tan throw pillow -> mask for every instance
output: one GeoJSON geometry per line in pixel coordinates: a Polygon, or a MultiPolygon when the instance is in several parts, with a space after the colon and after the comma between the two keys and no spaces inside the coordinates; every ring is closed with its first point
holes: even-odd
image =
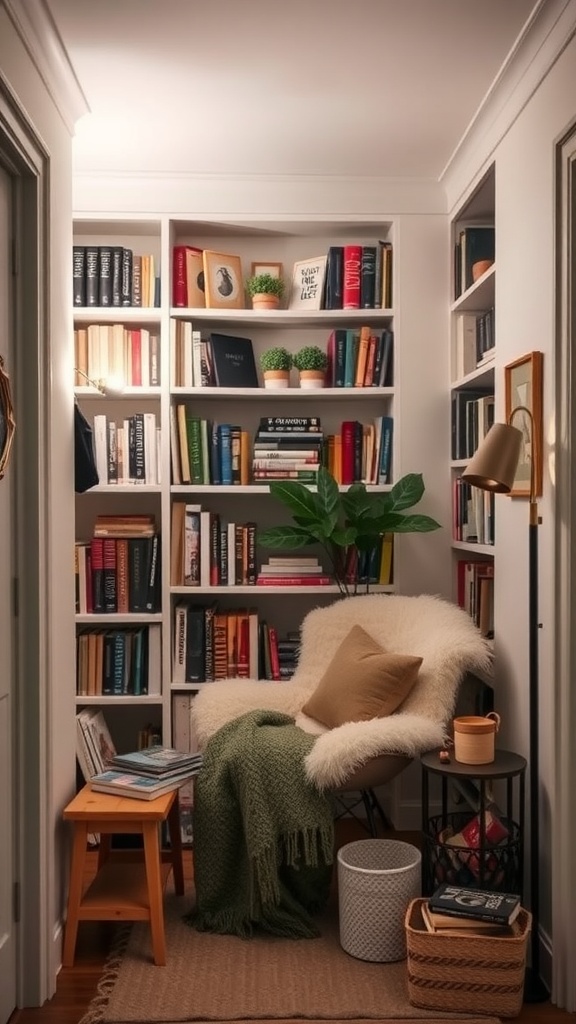
{"type": "Polygon", "coordinates": [[[402,703],[414,685],[423,659],[419,657],[385,652],[360,625],[355,625],[342,642],[317,687],[302,709],[304,713],[332,729],[347,722],[367,720],[376,717],[385,717],[393,713],[402,703]]]}

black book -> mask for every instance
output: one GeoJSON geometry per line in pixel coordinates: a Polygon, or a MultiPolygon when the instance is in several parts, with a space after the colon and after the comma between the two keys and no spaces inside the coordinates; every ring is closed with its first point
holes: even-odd
{"type": "Polygon", "coordinates": [[[93,307],[98,306],[99,300],[99,246],[86,246],[86,306],[93,307]]]}
{"type": "Polygon", "coordinates": [[[189,606],[187,612],[186,649],[186,665],[185,674],[186,682],[200,682],[205,680],[205,660],[204,656],[205,640],[205,610],[203,606],[189,606]]]}
{"type": "Polygon", "coordinates": [[[77,307],[86,305],[86,247],[81,245],[73,245],[73,305],[77,307]]]}
{"type": "Polygon", "coordinates": [[[324,307],[326,309],[341,309],[343,305],[343,246],[331,246],[328,250],[324,307]]]}
{"type": "Polygon", "coordinates": [[[98,304],[103,307],[108,307],[112,306],[112,278],[113,248],[110,246],[99,246],[99,266],[98,289],[98,304]]]}
{"type": "Polygon", "coordinates": [[[443,882],[429,899],[429,906],[432,911],[455,917],[476,918],[480,920],[503,925],[511,925],[520,912],[521,904],[520,896],[515,894],[448,885],[443,882]]]}
{"type": "Polygon", "coordinates": [[[128,308],[132,303],[132,285],[133,263],[133,250],[129,248],[122,248],[121,273],[121,305],[128,308]]]}
{"type": "Polygon", "coordinates": [[[128,539],[129,602],[129,611],[133,613],[142,613],[147,611],[146,604],[148,596],[148,588],[150,576],[150,567],[152,551],[152,537],[138,537],[128,539]]]}
{"type": "Polygon", "coordinates": [[[320,431],[321,427],[320,418],[316,416],[311,416],[307,417],[260,417],[260,428],[267,431],[274,430],[284,431],[289,429],[300,430],[316,430],[320,431]]]}
{"type": "Polygon", "coordinates": [[[362,249],[360,279],[360,304],[361,308],[374,308],[375,300],[376,264],[377,246],[365,245],[362,249]]]}
{"type": "Polygon", "coordinates": [[[112,306],[119,307],[122,305],[122,256],[123,250],[121,246],[114,246],[112,250],[112,306]]]}
{"type": "Polygon", "coordinates": [[[251,339],[215,333],[210,333],[210,340],[211,355],[216,385],[222,387],[255,388],[259,386],[258,378],[251,339]]]}

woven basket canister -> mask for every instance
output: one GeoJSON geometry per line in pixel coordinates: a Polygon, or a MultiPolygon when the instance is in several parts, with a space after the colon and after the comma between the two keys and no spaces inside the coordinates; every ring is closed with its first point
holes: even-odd
{"type": "Polygon", "coordinates": [[[410,901],[420,893],[421,852],[415,847],[402,841],[367,839],[347,844],[338,851],[338,876],[340,943],[346,952],[357,958],[369,961],[384,962],[400,960],[406,958],[405,914],[410,901]]]}
{"type": "Polygon", "coordinates": [[[531,923],[531,914],[522,908],[512,927],[510,935],[450,935],[429,932],[424,924],[420,908],[426,900],[414,899],[408,908],[405,921],[407,945],[409,1002],[414,1006],[435,1010],[485,1014],[501,1017],[516,1017],[522,1008],[527,944],[531,923]]]}
{"type": "Polygon", "coordinates": [[[498,731],[500,723],[500,716],[493,711],[484,716],[461,716],[453,719],[454,741],[454,756],[456,761],[465,764],[478,765],[492,763],[495,758],[495,735],[498,731]]]}

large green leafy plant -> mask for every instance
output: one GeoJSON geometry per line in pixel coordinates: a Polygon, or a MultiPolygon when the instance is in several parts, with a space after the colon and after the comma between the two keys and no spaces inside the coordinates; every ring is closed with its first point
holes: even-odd
{"type": "Polygon", "coordinates": [[[263,546],[283,550],[296,550],[312,544],[320,544],[328,557],[332,573],[342,595],[347,596],[357,592],[359,581],[347,579],[347,556],[350,548],[354,547],[358,553],[373,550],[384,533],[429,532],[440,528],[440,524],[427,515],[405,513],[421,500],[425,489],[422,474],[406,474],[386,493],[368,491],[363,483],[355,483],[342,492],[332,474],[322,466],[318,472],[316,492],[296,481],[277,481],[269,483],[270,493],[284,504],[292,514],[293,524],[270,528],[260,533],[258,539],[263,546]]]}

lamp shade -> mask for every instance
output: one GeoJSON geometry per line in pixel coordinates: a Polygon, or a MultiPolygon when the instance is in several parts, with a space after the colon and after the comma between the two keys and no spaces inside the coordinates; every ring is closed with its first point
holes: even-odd
{"type": "Polygon", "coordinates": [[[461,478],[472,485],[488,491],[506,493],[511,490],[519,460],[523,435],[521,431],[512,425],[503,423],[494,423],[463,473],[461,478]]]}

